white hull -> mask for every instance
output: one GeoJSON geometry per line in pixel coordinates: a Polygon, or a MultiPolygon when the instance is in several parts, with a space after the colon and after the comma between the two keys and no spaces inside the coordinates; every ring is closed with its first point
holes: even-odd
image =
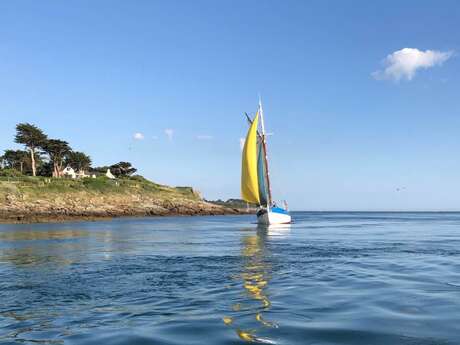
{"type": "Polygon", "coordinates": [[[287,224],[291,223],[291,216],[288,214],[286,214],[269,211],[258,216],[257,219],[259,224],[267,225],[276,224],[287,224]]]}

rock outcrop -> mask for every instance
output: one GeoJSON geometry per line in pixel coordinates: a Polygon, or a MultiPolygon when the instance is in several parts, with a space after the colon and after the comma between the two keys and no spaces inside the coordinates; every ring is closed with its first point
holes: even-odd
{"type": "Polygon", "coordinates": [[[18,188],[15,184],[0,182],[0,223],[19,223],[82,220],[94,220],[104,218],[132,216],[157,216],[180,215],[213,215],[238,214],[246,212],[240,210],[213,204],[204,201],[195,194],[182,194],[183,191],[178,192],[173,188],[161,186],[161,192],[148,190],[132,184],[125,186],[121,190],[115,189],[120,187],[113,187],[113,190],[95,191],[69,186],[58,191],[43,186],[37,193],[37,188],[31,188],[21,183],[18,188]]]}

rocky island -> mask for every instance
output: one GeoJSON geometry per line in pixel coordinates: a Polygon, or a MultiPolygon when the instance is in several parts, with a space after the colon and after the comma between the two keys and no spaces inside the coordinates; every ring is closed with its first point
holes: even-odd
{"type": "Polygon", "coordinates": [[[67,141],[51,138],[35,125],[28,123],[19,123],[16,127],[14,142],[24,146],[25,150],[7,149],[0,157],[0,223],[21,223],[78,220],[92,220],[104,218],[127,216],[203,215],[214,215],[248,213],[249,210],[219,203],[212,203],[202,199],[198,192],[189,187],[171,187],[155,183],[135,174],[137,170],[128,162],[121,162],[107,166],[93,167],[91,158],[85,153],[73,150],[67,141]]]}
{"type": "Polygon", "coordinates": [[[204,201],[196,191],[189,187],[170,187],[157,184],[138,175],[114,180],[103,177],[76,179],[33,177],[0,177],[0,223],[19,223],[82,220],[91,220],[127,216],[203,215],[239,214],[248,212],[243,209],[233,208],[204,201]]]}

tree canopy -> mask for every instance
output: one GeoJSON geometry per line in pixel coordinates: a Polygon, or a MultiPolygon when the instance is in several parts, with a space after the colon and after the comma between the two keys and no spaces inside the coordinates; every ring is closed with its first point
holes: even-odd
{"type": "Polygon", "coordinates": [[[48,154],[53,166],[53,177],[60,177],[63,166],[64,160],[67,154],[71,152],[71,148],[67,142],[62,140],[56,139],[48,139],[43,146],[44,151],[48,154]]]}
{"type": "Polygon", "coordinates": [[[24,145],[29,148],[33,147],[34,148],[40,147],[44,144],[47,139],[47,137],[41,129],[36,126],[32,124],[26,123],[21,123],[16,125],[16,129],[15,142],[24,145]]]}
{"type": "Polygon", "coordinates": [[[29,149],[30,153],[32,173],[36,177],[36,164],[35,159],[36,149],[43,147],[46,141],[47,141],[47,137],[41,129],[34,125],[29,123],[21,123],[16,125],[16,129],[15,142],[25,145],[29,149]]]}
{"type": "Polygon", "coordinates": [[[71,167],[75,170],[89,170],[91,166],[91,159],[89,156],[82,152],[75,151],[72,151],[68,152],[65,158],[65,165],[71,167]]]}
{"type": "Polygon", "coordinates": [[[100,173],[104,173],[109,169],[114,176],[119,177],[128,177],[133,175],[137,170],[137,169],[133,167],[131,163],[127,162],[121,162],[108,166],[104,166],[93,168],[93,170],[98,172],[100,173]]]}
{"type": "Polygon", "coordinates": [[[28,151],[18,150],[5,150],[3,156],[0,157],[2,164],[3,168],[15,169],[23,173],[26,164],[30,165],[30,159],[28,151]]]}
{"type": "Polygon", "coordinates": [[[137,169],[133,167],[131,163],[127,162],[120,162],[109,167],[113,175],[117,177],[126,177],[130,176],[135,173],[137,169]]]}
{"type": "Polygon", "coordinates": [[[137,169],[133,167],[131,163],[123,161],[109,166],[105,166],[97,168],[91,168],[92,162],[90,156],[83,152],[73,151],[68,142],[60,139],[49,139],[47,135],[39,128],[33,124],[27,123],[20,123],[16,125],[16,133],[14,141],[25,146],[27,150],[15,150],[13,149],[5,150],[3,155],[0,156],[0,169],[4,172],[9,171],[8,174],[29,174],[43,176],[61,177],[62,173],[64,167],[69,166],[78,171],[97,171],[104,175],[109,168],[115,177],[129,177],[136,173],[137,169]]]}

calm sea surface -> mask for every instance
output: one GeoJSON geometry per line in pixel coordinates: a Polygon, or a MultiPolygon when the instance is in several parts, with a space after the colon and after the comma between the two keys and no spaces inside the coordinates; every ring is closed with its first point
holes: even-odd
{"type": "Polygon", "coordinates": [[[412,344],[460,344],[460,213],[299,213],[293,215],[296,224],[279,228],[257,228],[252,216],[180,217],[123,219],[104,222],[26,225],[0,225],[0,344],[240,344],[251,342],[274,344],[412,344]]]}

